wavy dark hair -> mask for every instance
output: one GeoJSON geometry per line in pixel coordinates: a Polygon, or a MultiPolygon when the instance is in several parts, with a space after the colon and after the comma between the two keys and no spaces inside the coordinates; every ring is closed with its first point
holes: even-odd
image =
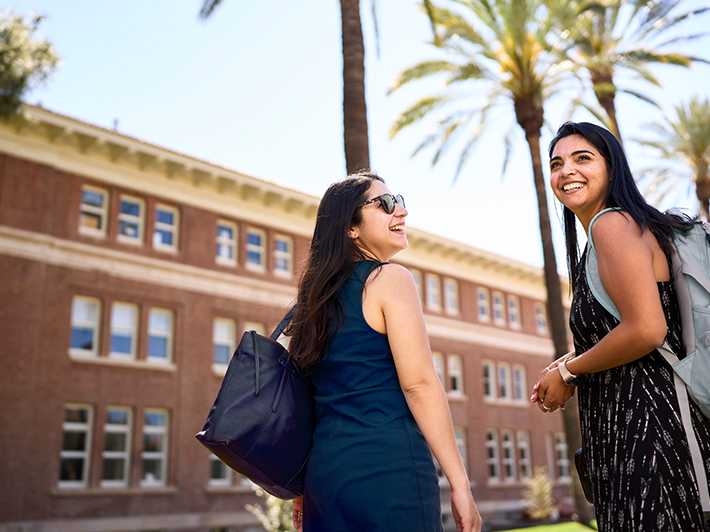
{"type": "MultiPolygon", "coordinates": [[[[632,174],[625,154],[619,141],[611,132],[604,128],[588,122],[566,122],[558,130],[549,147],[550,159],[555,146],[560,139],[575,134],[581,135],[597,149],[605,159],[609,180],[609,185],[604,207],[619,207],[629,214],[642,230],[648,228],[657,240],[666,257],[670,259],[672,252],[674,230],[688,230],[694,221],[689,217],[661,212],[647,203],[639,191],[632,174]]],[[[573,290],[578,271],[579,253],[575,214],[565,206],[563,213],[570,286],[573,290]]]]}
{"type": "Polygon", "coordinates": [[[328,341],[342,319],[342,311],[336,294],[351,274],[356,261],[368,258],[348,235],[349,229],[360,224],[362,219],[361,205],[367,198],[367,193],[374,181],[385,181],[374,173],[363,171],[352,175],[330,186],[320,201],[316,222],[306,266],[300,280],[296,304],[291,322],[285,333],[291,337],[289,351],[295,363],[302,369],[310,368],[322,358],[328,341]]]}

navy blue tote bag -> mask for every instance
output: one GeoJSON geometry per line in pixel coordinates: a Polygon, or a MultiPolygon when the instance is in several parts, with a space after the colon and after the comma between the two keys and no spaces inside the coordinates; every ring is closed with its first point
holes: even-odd
{"type": "Polygon", "coordinates": [[[233,355],[219,391],[202,430],[195,437],[229,467],[245,476],[274,496],[284,499],[291,499],[303,494],[303,486],[305,466],[311,446],[314,422],[311,385],[291,360],[288,351],[276,341],[290,320],[293,310],[292,308],[268,338],[253,331],[246,331],[233,355]]]}

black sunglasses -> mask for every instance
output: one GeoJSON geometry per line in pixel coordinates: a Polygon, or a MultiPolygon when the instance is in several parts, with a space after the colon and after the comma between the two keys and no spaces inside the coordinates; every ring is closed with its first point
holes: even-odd
{"type": "Polygon", "coordinates": [[[379,202],[379,206],[388,214],[392,214],[397,206],[395,205],[399,205],[403,208],[406,208],[404,199],[401,194],[393,195],[389,193],[386,193],[366,201],[359,206],[362,207],[375,202],[379,202]]]}

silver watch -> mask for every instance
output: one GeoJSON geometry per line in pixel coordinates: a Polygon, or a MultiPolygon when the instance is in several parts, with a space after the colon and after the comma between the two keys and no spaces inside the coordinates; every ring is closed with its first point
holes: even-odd
{"type": "Polygon", "coordinates": [[[558,366],[559,372],[565,384],[569,385],[576,386],[579,380],[579,376],[571,373],[567,367],[567,361],[570,359],[566,357],[558,366]]]}

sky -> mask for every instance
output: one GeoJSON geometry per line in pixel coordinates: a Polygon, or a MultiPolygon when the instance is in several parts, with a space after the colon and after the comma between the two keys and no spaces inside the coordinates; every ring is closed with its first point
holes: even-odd
{"type": "MultiPolygon", "coordinates": [[[[48,82],[28,93],[26,101],[106,128],[116,125],[119,132],[315,195],[321,195],[329,184],[345,176],[342,134],[342,70],[339,9],[337,0],[282,1],[264,0],[257,2],[227,0],[207,22],[197,17],[202,0],[101,1],[5,0],[0,7],[17,13],[46,15],[39,34],[53,43],[62,63],[48,82]]],[[[391,190],[406,196],[409,225],[537,266],[543,265],[529,153],[520,129],[516,127],[513,155],[506,174],[502,177],[503,137],[513,123],[512,105],[503,106],[487,120],[484,135],[456,183],[452,183],[458,153],[454,148],[433,168],[430,163],[432,151],[409,156],[434,123],[424,123],[390,140],[387,133],[396,116],[420,97],[437,92],[441,84],[432,80],[386,95],[398,73],[417,62],[439,57],[431,44],[431,29],[416,0],[376,0],[380,55],[376,53],[371,0],[360,1],[366,49],[366,84],[372,168],[385,178],[391,190]]],[[[649,124],[693,96],[710,94],[710,65],[699,65],[689,69],[666,66],[651,69],[663,82],[663,89],[632,82],[631,87],[643,90],[658,101],[663,111],[621,95],[616,103],[632,169],[654,165],[647,152],[629,140],[647,134],[649,124]]],[[[550,199],[553,230],[560,272],[565,270],[560,207],[550,199]]],[[[559,98],[546,107],[546,118],[553,129],[569,117],[567,99],[559,98]]],[[[684,186],[668,200],[695,213],[695,199],[684,186]]],[[[686,53],[710,57],[709,38],[674,49],[686,53]]],[[[710,17],[692,19],[683,33],[705,31],[710,17]]],[[[553,134],[546,128],[542,138],[543,152],[553,134]]],[[[573,118],[590,120],[591,116],[579,111],[573,118]]],[[[687,0],[688,8],[708,3],[687,0]]]]}

